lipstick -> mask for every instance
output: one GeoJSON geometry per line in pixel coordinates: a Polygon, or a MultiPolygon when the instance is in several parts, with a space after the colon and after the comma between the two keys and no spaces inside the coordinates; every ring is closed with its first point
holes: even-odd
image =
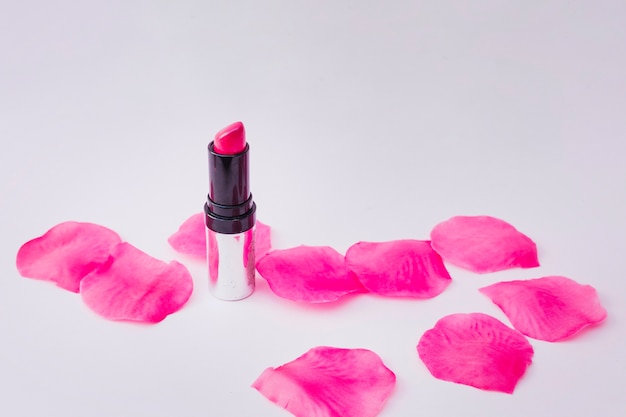
{"type": "Polygon", "coordinates": [[[239,300],[247,297],[254,291],[255,285],[254,269],[255,263],[255,250],[254,227],[256,219],[256,206],[249,188],[249,146],[246,141],[244,123],[236,122],[219,131],[212,142],[208,145],[209,180],[210,186],[206,204],[204,205],[206,232],[209,285],[210,290],[215,297],[225,300],[239,300]]]}

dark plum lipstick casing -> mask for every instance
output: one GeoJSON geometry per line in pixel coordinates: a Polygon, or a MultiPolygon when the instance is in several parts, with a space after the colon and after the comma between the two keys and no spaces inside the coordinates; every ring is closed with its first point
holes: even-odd
{"type": "Polygon", "coordinates": [[[207,245],[207,255],[210,290],[215,297],[225,300],[240,300],[251,295],[255,287],[255,248],[254,229],[256,218],[256,207],[249,189],[249,147],[247,143],[241,152],[234,154],[222,154],[215,151],[215,140],[208,145],[209,178],[210,186],[206,204],[204,205],[207,245]]]}

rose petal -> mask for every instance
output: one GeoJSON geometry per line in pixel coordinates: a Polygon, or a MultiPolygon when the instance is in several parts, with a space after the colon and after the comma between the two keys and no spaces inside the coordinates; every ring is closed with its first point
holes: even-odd
{"type": "Polygon", "coordinates": [[[365,290],[353,274],[348,272],[345,265],[343,256],[330,247],[318,247],[300,246],[284,250],[277,250],[270,252],[257,262],[257,270],[262,277],[267,280],[273,292],[282,297],[290,300],[317,303],[334,301],[346,294],[365,290]]]}
{"type": "MultiPolygon", "coordinates": [[[[178,231],[171,235],[167,240],[173,249],[180,253],[200,259],[204,261],[207,255],[206,246],[205,217],[204,213],[198,213],[193,215],[183,222],[178,231]]],[[[256,259],[259,259],[271,249],[271,239],[269,226],[257,221],[255,235],[255,247],[256,259]]]]}
{"type": "Polygon", "coordinates": [[[187,269],[180,263],[173,261],[168,264],[152,257],[127,243],[122,243],[117,246],[112,254],[113,261],[108,269],[95,270],[84,278],[81,282],[80,291],[85,304],[101,316],[113,320],[126,320],[157,323],[162,320],[168,315],[177,311],[186,303],[190,296],[193,288],[192,279],[187,269]]]}
{"type": "Polygon", "coordinates": [[[81,279],[93,270],[106,264],[109,260],[112,248],[121,242],[120,236],[116,232],[96,224],[70,221],[59,224],[48,230],[45,234],[22,245],[17,254],[16,265],[20,274],[25,277],[54,282],[57,286],[73,292],[78,292],[81,279]]]}
{"type": "Polygon", "coordinates": [[[530,238],[516,230],[513,226],[499,219],[487,216],[456,216],[435,226],[431,233],[432,245],[442,258],[454,265],[479,273],[488,273],[516,267],[529,268],[539,266],[536,245],[530,238]]]}
{"type": "Polygon", "coordinates": [[[316,347],[293,361],[276,368],[267,368],[251,386],[271,401],[282,407],[297,417],[373,417],[378,415],[395,386],[396,375],[385,366],[379,356],[370,350],[362,349],[344,349],[329,347],[316,347]]]}
{"type": "Polygon", "coordinates": [[[431,298],[441,293],[451,281],[450,275],[446,269],[441,258],[432,248],[429,241],[407,240],[399,240],[387,242],[359,242],[348,249],[345,259],[348,270],[353,271],[365,288],[380,295],[390,296],[425,298],[431,298]]]}
{"type": "Polygon", "coordinates": [[[271,227],[257,220],[256,224],[255,237],[255,252],[256,260],[260,259],[267,253],[271,250],[271,227]]]}
{"type": "Polygon", "coordinates": [[[564,339],[574,334],[586,326],[603,321],[607,317],[607,312],[602,306],[595,289],[588,285],[582,285],[571,279],[560,276],[550,276],[530,280],[501,282],[479,289],[482,293],[486,295],[497,305],[501,308],[516,329],[528,336],[536,339],[548,341],[556,341],[564,339]]]}
{"type": "Polygon", "coordinates": [[[207,253],[206,249],[205,216],[202,212],[193,215],[183,222],[177,232],[176,232],[168,238],[168,242],[172,247],[175,250],[180,253],[204,260],[206,260],[207,253]]]}
{"type": "Polygon", "coordinates": [[[418,354],[433,376],[439,379],[467,385],[482,389],[513,393],[516,384],[532,361],[533,349],[524,336],[492,317],[481,313],[453,314],[440,319],[433,328],[425,332],[417,346],[418,354]]]}

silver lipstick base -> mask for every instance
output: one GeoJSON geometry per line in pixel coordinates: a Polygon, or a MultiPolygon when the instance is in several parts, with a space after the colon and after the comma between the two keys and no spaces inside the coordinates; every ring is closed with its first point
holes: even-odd
{"type": "Polygon", "coordinates": [[[251,295],[255,288],[255,250],[254,227],[244,232],[235,234],[224,234],[218,233],[206,227],[208,269],[209,275],[209,289],[216,298],[229,301],[241,300],[251,295]]]}

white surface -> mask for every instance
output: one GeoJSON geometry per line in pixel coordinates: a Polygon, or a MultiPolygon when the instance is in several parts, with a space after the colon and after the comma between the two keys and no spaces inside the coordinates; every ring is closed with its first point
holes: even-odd
{"type": "Polygon", "coordinates": [[[283,364],[317,345],[370,348],[378,353],[398,377],[397,388],[380,416],[626,416],[626,318],[625,215],[626,3],[620,1],[474,2],[118,1],[3,2],[0,15],[0,273],[0,416],[25,416],[288,416],[249,386],[266,367],[283,364]],[[300,244],[330,245],[342,251],[358,240],[425,238],[436,223],[457,214],[489,214],[509,221],[538,242],[542,267],[478,276],[450,267],[454,282],[441,296],[424,302],[361,296],[330,306],[302,306],[275,297],[262,279],[254,296],[238,303],[219,302],[208,295],[204,266],[178,256],[165,241],[188,215],[201,210],[207,186],[206,145],[216,131],[234,120],[244,120],[252,148],[253,189],[261,220],[274,227],[275,247],[284,248],[300,244]],[[507,320],[476,288],[501,280],[549,275],[564,275],[596,287],[610,315],[606,323],[564,343],[531,342],[536,351],[533,364],[513,395],[491,393],[433,379],[418,359],[415,348],[421,334],[447,313],[481,311],[507,320]],[[190,268],[197,286],[186,308],[154,327],[107,321],[87,310],[78,295],[18,275],[13,261],[20,245],[64,220],[90,221],[113,228],[132,244],[161,259],[180,259],[190,268]]]}

